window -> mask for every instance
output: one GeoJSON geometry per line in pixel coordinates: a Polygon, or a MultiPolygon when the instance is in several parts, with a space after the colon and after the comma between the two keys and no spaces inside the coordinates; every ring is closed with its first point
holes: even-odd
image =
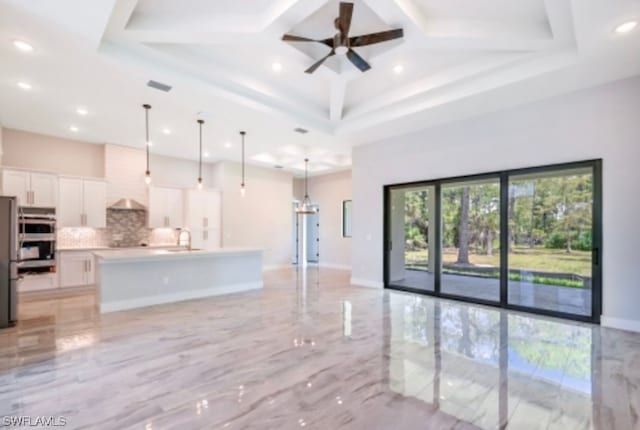
{"type": "Polygon", "coordinates": [[[352,237],[352,200],[344,200],[342,203],[342,236],[346,238],[352,237]]]}

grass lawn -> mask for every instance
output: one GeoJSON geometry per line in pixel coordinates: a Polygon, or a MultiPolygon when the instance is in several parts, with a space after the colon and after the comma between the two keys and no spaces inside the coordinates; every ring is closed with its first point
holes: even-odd
{"type": "MultiPolygon", "coordinates": [[[[587,251],[574,251],[568,255],[564,250],[549,249],[540,247],[533,248],[523,247],[516,247],[509,255],[509,263],[510,269],[518,269],[551,272],[572,273],[584,276],[591,276],[591,253],[587,251]]],[[[494,256],[470,254],[470,262],[475,265],[499,267],[499,250],[495,250],[494,256]]],[[[405,258],[407,265],[425,265],[427,260],[427,249],[418,251],[406,251],[405,258]]],[[[444,249],[443,263],[455,263],[457,259],[457,249],[444,249]]]]}

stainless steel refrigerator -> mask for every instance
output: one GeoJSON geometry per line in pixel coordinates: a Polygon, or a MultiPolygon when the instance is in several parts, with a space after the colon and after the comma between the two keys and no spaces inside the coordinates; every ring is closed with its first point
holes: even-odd
{"type": "Polygon", "coordinates": [[[16,324],[17,316],[17,299],[18,267],[18,205],[16,197],[8,197],[0,196],[0,328],[5,328],[16,324]]]}

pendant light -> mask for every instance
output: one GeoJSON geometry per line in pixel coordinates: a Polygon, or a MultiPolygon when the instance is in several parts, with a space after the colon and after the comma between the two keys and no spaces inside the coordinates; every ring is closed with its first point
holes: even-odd
{"type": "Polygon", "coordinates": [[[302,202],[298,205],[296,209],[296,213],[303,215],[315,214],[317,212],[317,208],[313,207],[313,205],[309,197],[308,192],[308,165],[309,159],[305,158],[305,194],[302,202]]]}
{"type": "Polygon", "coordinates": [[[143,107],[145,110],[145,132],[146,138],[145,142],[146,148],[146,165],[145,178],[145,182],[148,186],[151,182],[150,163],[150,150],[151,142],[149,136],[149,111],[152,107],[148,104],[144,104],[143,107]]]}
{"type": "Polygon", "coordinates": [[[244,131],[240,131],[241,139],[242,140],[241,145],[241,161],[242,159],[241,166],[242,171],[241,174],[242,177],[241,182],[240,193],[242,197],[244,197],[246,193],[245,182],[245,140],[246,132],[244,131]]]}
{"type": "Polygon", "coordinates": [[[197,121],[199,125],[199,174],[197,184],[197,188],[200,190],[204,189],[203,188],[202,169],[202,157],[203,153],[202,148],[202,127],[204,123],[204,120],[200,119],[197,120],[197,121]]]}

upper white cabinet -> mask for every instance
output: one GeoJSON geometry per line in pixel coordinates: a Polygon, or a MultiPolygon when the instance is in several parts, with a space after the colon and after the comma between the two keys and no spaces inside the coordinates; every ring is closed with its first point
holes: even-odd
{"type": "Polygon", "coordinates": [[[180,189],[157,187],[149,187],[149,228],[179,228],[183,227],[183,191],[180,189]]]}
{"type": "Polygon", "coordinates": [[[61,227],[79,227],[106,228],[106,183],[102,181],[74,178],[61,178],[59,182],[59,197],[60,203],[58,209],[58,225],[61,227]]]}
{"type": "Polygon", "coordinates": [[[51,174],[23,171],[5,169],[2,173],[2,194],[9,196],[17,196],[19,206],[55,208],[57,206],[58,194],[58,179],[56,175],[51,174]]]}
{"type": "Polygon", "coordinates": [[[106,228],[107,200],[107,185],[105,182],[93,180],[83,180],[84,189],[83,192],[84,202],[85,226],[97,228],[106,228]]]}
{"type": "Polygon", "coordinates": [[[185,210],[186,226],[191,230],[192,238],[192,247],[202,249],[215,249],[221,247],[221,192],[213,190],[188,190],[185,194],[185,210]]]}
{"type": "Polygon", "coordinates": [[[186,227],[193,229],[198,228],[220,228],[221,224],[221,192],[214,190],[187,190],[185,197],[186,227]]]}

